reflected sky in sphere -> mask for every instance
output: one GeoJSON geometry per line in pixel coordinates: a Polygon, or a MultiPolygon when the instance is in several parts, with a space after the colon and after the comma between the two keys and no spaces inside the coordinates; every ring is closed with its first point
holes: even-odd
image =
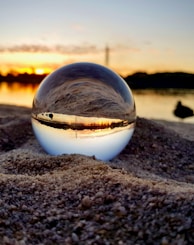
{"type": "Polygon", "coordinates": [[[127,144],[131,138],[134,130],[136,117],[135,106],[134,100],[130,89],[124,80],[111,70],[103,66],[91,63],[76,63],[60,68],[52,73],[43,80],[34,98],[32,112],[32,124],[35,135],[40,144],[46,152],[52,155],[69,154],[75,153],[93,156],[102,160],[110,160],[119,154],[127,144]]]}

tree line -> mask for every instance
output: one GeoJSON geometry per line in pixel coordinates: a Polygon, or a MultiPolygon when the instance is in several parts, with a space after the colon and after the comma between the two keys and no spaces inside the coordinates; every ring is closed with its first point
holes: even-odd
{"type": "MultiPolygon", "coordinates": [[[[138,72],[131,75],[129,75],[123,78],[132,89],[164,89],[168,88],[185,89],[194,89],[194,74],[179,72],[169,73],[171,72],[160,73],[148,74],[144,72],[138,72]]],[[[28,73],[13,75],[15,74],[8,73],[10,74],[4,75],[0,74],[0,82],[4,81],[9,83],[16,82],[22,83],[25,84],[29,83],[32,84],[38,84],[44,79],[47,74],[40,74],[42,75],[34,74],[28,74],[28,73]]]]}

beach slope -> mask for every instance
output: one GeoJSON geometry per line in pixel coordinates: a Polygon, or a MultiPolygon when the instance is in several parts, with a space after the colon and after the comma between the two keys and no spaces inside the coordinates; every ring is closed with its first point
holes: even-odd
{"type": "Polygon", "coordinates": [[[75,154],[71,155],[51,156],[46,154],[38,144],[32,132],[29,108],[4,105],[0,105],[0,244],[81,244],[85,245],[96,244],[194,244],[194,130],[194,126],[181,123],[173,123],[162,121],[153,121],[142,118],[138,118],[135,131],[132,139],[120,155],[108,163],[97,160],[93,156],[89,157],[75,154]]]}

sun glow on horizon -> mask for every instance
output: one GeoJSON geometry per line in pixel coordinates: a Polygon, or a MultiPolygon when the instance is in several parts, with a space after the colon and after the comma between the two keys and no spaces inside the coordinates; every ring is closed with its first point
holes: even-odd
{"type": "Polygon", "coordinates": [[[37,67],[37,68],[32,66],[26,67],[27,66],[21,67],[16,67],[18,66],[14,67],[15,66],[6,68],[0,66],[0,74],[4,76],[8,75],[9,74],[16,75],[16,76],[20,74],[24,74],[26,73],[30,75],[34,74],[37,75],[42,75],[46,74],[45,75],[49,74],[57,68],[55,67],[45,67],[41,68],[37,67]]]}
{"type": "Polygon", "coordinates": [[[40,75],[45,74],[45,70],[42,68],[36,68],[35,70],[35,74],[40,75]]]}

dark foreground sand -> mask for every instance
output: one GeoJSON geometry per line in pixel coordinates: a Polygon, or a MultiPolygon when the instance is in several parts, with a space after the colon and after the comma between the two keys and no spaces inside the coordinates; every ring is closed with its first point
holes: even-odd
{"type": "Polygon", "coordinates": [[[135,132],[131,141],[122,153],[108,164],[90,157],[78,155],[66,155],[55,157],[47,155],[41,150],[32,133],[30,119],[30,109],[19,107],[0,105],[0,244],[81,244],[85,245],[92,244],[164,244],[194,244],[194,125],[175,123],[150,121],[142,118],[138,118],[135,132]]]}

